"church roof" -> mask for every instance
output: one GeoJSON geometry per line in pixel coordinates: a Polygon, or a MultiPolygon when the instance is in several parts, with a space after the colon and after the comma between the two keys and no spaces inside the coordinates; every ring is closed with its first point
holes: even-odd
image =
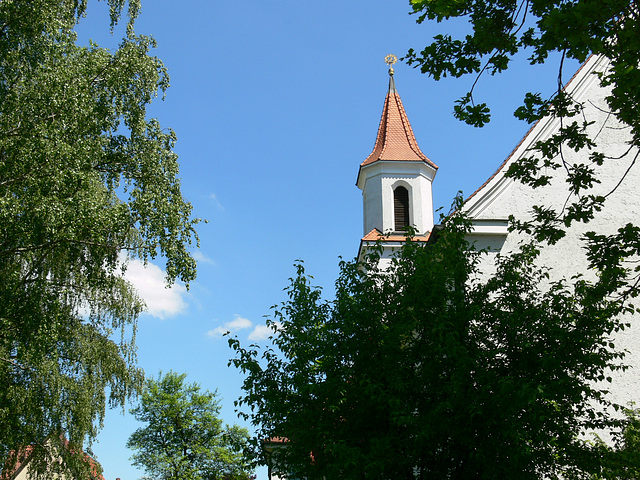
{"type": "Polygon", "coordinates": [[[418,145],[401,100],[396,90],[392,71],[390,71],[389,89],[385,101],[379,128],[373,151],[361,165],[363,167],[377,161],[422,161],[434,168],[438,168],[420,149],[418,145]]]}
{"type": "MultiPolygon", "coordinates": [[[[538,139],[547,125],[554,119],[550,117],[546,117],[535,122],[507,157],[490,177],[477,189],[464,200],[465,205],[464,209],[468,211],[485,197],[489,195],[490,186],[498,182],[503,182],[507,180],[506,173],[510,164],[530,148],[538,139]]],[[[573,95],[579,84],[590,78],[592,73],[597,70],[607,68],[601,64],[606,64],[606,58],[594,55],[590,55],[582,64],[563,88],[563,90],[568,91],[573,95]]]]}

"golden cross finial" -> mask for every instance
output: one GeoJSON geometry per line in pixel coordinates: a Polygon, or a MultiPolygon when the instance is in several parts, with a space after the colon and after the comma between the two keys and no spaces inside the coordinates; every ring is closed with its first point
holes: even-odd
{"type": "Polygon", "coordinates": [[[390,55],[385,56],[385,60],[384,60],[387,65],[389,65],[389,75],[393,75],[394,73],[393,65],[398,61],[397,56],[393,54],[388,54],[390,55]]]}

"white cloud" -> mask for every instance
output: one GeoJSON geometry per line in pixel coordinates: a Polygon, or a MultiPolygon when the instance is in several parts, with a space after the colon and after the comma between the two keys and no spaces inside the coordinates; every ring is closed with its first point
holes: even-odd
{"type": "Polygon", "coordinates": [[[131,282],[137,290],[141,298],[145,301],[147,308],[146,313],[158,318],[162,319],[182,313],[186,308],[186,303],[184,297],[187,291],[185,287],[174,283],[170,288],[166,288],[164,279],[165,273],[162,269],[153,264],[149,263],[145,266],[143,262],[137,259],[130,259],[128,263],[127,269],[125,273],[125,278],[131,282]]]}
{"type": "Polygon", "coordinates": [[[201,250],[198,249],[193,252],[193,258],[199,263],[204,263],[216,266],[216,262],[212,259],[203,254],[201,250]]]}
{"type": "Polygon", "coordinates": [[[271,326],[265,325],[256,325],[252,332],[249,335],[249,340],[255,341],[266,340],[272,335],[276,334],[280,328],[280,322],[274,322],[271,326]]]}
{"type": "Polygon", "coordinates": [[[254,324],[248,319],[236,314],[233,320],[227,322],[220,326],[208,331],[207,334],[212,337],[219,337],[223,336],[226,332],[234,333],[241,330],[251,328],[254,324]]]}
{"type": "Polygon", "coordinates": [[[275,322],[275,332],[273,326],[261,325],[257,325],[249,335],[248,339],[252,341],[257,341],[266,340],[275,333],[276,333],[280,326],[279,322],[275,322]]]}
{"type": "Polygon", "coordinates": [[[280,327],[280,322],[274,322],[275,330],[273,326],[270,327],[263,324],[254,326],[252,321],[237,314],[236,314],[232,320],[207,332],[207,335],[216,338],[224,336],[228,332],[233,334],[243,330],[253,328],[247,337],[251,341],[258,341],[267,340],[269,336],[272,336],[280,327]]]}
{"type": "Polygon", "coordinates": [[[250,328],[253,324],[251,321],[241,316],[236,314],[233,321],[227,322],[226,326],[232,331],[235,331],[243,329],[250,328]]]}
{"type": "Polygon", "coordinates": [[[214,203],[217,207],[218,209],[223,210],[224,210],[224,208],[217,198],[218,197],[214,194],[216,193],[211,193],[209,197],[214,203]]]}
{"type": "Polygon", "coordinates": [[[248,336],[248,339],[254,341],[262,340],[266,340],[273,332],[271,328],[266,325],[257,325],[253,330],[248,336]]]}

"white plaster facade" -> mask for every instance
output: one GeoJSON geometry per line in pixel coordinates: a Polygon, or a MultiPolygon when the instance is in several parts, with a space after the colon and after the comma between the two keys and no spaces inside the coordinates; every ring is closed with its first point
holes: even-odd
{"type": "Polygon", "coordinates": [[[432,182],[437,170],[425,162],[378,161],[362,167],[358,179],[357,186],[363,191],[363,219],[364,235],[376,228],[381,233],[389,233],[395,231],[394,204],[394,190],[399,186],[405,187],[409,193],[409,224],[415,229],[417,234],[423,235],[432,230],[434,223],[432,192],[432,182]]]}
{"type": "MultiPolygon", "coordinates": [[[[593,278],[594,273],[589,271],[581,237],[587,231],[610,234],[629,222],[638,224],[640,220],[640,165],[632,167],[636,152],[628,152],[629,132],[610,115],[605,100],[610,90],[601,87],[596,72],[606,70],[605,59],[593,56],[583,66],[566,87],[574,98],[584,104],[583,120],[593,122],[588,131],[597,144],[596,149],[617,160],[607,160],[596,170],[600,181],[589,193],[608,196],[604,207],[588,224],[574,223],[567,231],[567,235],[555,245],[542,247],[540,262],[550,267],[551,279],[563,277],[567,279],[578,273],[593,278]]],[[[514,251],[523,239],[520,234],[506,232],[507,220],[510,215],[522,220],[530,218],[532,205],[552,206],[560,212],[568,196],[565,170],[561,169],[542,173],[552,176],[554,180],[551,185],[534,189],[507,178],[505,173],[512,162],[530,154],[530,149],[537,141],[548,139],[561,126],[558,119],[544,119],[533,127],[495,174],[474,194],[468,199],[463,208],[473,220],[474,231],[470,238],[480,247],[503,253],[514,251]]],[[[640,330],[637,319],[629,318],[633,326],[615,337],[616,347],[628,351],[624,362],[632,367],[625,372],[615,372],[611,386],[611,399],[623,404],[640,400],[640,330]]],[[[589,151],[576,152],[566,147],[563,153],[568,163],[592,164],[588,158],[589,151]]],[[[491,271],[491,253],[484,264],[487,271],[491,271]]]]}

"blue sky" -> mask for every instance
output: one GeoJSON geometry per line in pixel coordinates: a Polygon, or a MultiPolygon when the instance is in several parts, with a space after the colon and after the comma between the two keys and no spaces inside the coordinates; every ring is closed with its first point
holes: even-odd
{"type": "MultiPolygon", "coordinates": [[[[437,32],[463,33],[463,23],[416,25],[407,1],[377,0],[327,0],[320,2],[293,1],[145,0],[135,31],[154,36],[159,44],[155,54],[164,61],[172,80],[165,100],[154,102],[149,114],[177,132],[183,194],[193,204],[195,215],[209,221],[198,228],[201,241],[198,276],[188,292],[181,285],[169,291],[161,286],[161,263],[145,269],[135,263],[130,269],[150,309],[140,319],[138,336],[139,364],[150,377],[169,370],[188,373],[188,380],[219,392],[223,402],[222,417],[228,423],[239,423],[232,402],[240,395],[241,375],[226,364],[232,352],[218,332],[232,328],[244,344],[259,337],[271,306],[284,300],[284,290],[296,259],[304,259],[307,270],[330,297],[340,255],[348,260],[356,255],[362,232],[362,195],[355,185],[359,165],[372,151],[388,83],[387,67],[382,60],[390,52],[402,57],[409,48],[422,49],[437,32]]],[[[458,189],[469,195],[492,174],[529,128],[511,115],[526,91],[549,93],[555,85],[558,65],[554,62],[528,70],[522,61],[504,76],[480,79],[475,97],[492,105],[493,121],[483,129],[470,128],[452,118],[453,104],[473,82],[473,77],[435,82],[402,63],[396,64],[396,85],[422,151],[440,167],[433,186],[434,205],[447,209],[458,189]]],[[[139,478],[144,473],[130,466],[126,439],[139,425],[129,414],[111,410],[94,449],[107,480],[139,478]]],[[[121,29],[110,37],[105,3],[93,0],[78,29],[81,43],[92,37],[101,46],[113,46],[121,29]]],[[[266,469],[260,469],[257,480],[266,480],[266,469]]]]}

